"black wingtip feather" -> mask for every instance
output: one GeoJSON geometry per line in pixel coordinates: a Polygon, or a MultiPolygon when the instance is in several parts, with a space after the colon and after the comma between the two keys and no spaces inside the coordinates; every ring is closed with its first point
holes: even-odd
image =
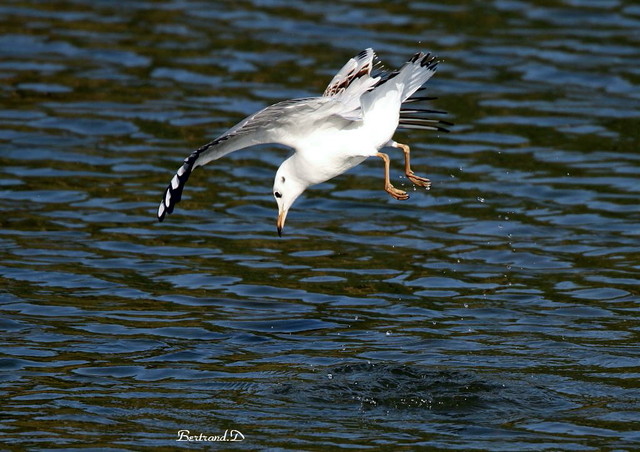
{"type": "Polygon", "coordinates": [[[430,70],[435,70],[439,62],[436,58],[435,56],[431,56],[431,53],[426,53],[420,62],[420,67],[425,67],[430,70]]]}
{"type": "Polygon", "coordinates": [[[411,123],[438,124],[442,124],[448,126],[453,126],[454,124],[450,122],[444,120],[438,119],[422,118],[410,116],[401,116],[399,120],[400,123],[411,123]]]}
{"type": "Polygon", "coordinates": [[[418,59],[422,57],[423,53],[422,52],[418,52],[412,56],[409,60],[408,62],[411,63],[415,63],[418,59]]]}
{"type": "Polygon", "coordinates": [[[448,112],[440,110],[414,108],[416,109],[410,108],[412,109],[401,109],[400,111],[400,115],[403,116],[409,114],[420,114],[424,113],[431,114],[446,115],[449,113],[448,112]]]}
{"type": "Polygon", "coordinates": [[[438,99],[437,97],[429,96],[412,96],[404,101],[404,103],[408,103],[422,101],[429,101],[438,99]]]}
{"type": "Polygon", "coordinates": [[[398,126],[399,129],[408,129],[425,130],[443,132],[448,133],[451,131],[450,130],[444,127],[429,125],[410,124],[404,123],[400,123],[398,126]]]}
{"type": "Polygon", "coordinates": [[[191,153],[184,161],[182,165],[174,176],[165,190],[163,198],[160,203],[157,214],[158,221],[162,222],[166,215],[172,213],[176,204],[180,202],[184,188],[194,168],[197,161],[202,153],[224,141],[229,139],[232,135],[226,134],[213,141],[208,143],[191,153]]]}
{"type": "Polygon", "coordinates": [[[166,188],[158,209],[157,217],[159,222],[163,221],[166,215],[172,213],[176,204],[180,202],[185,185],[188,180],[190,175],[193,170],[195,163],[203,148],[200,148],[192,153],[184,160],[183,164],[174,176],[166,188]]]}

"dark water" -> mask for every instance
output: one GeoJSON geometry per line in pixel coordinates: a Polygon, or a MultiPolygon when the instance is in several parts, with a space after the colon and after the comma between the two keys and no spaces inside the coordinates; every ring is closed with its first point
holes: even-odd
{"type": "Polygon", "coordinates": [[[640,7],[633,1],[338,2],[236,1],[8,1],[0,5],[0,331],[0,439],[7,450],[195,448],[203,447],[288,450],[345,449],[629,450],[640,447],[640,206],[640,7]],[[249,113],[282,99],[319,94],[346,59],[371,45],[391,68],[419,49],[431,50],[445,60],[429,86],[436,108],[448,110],[455,126],[449,135],[417,131],[399,133],[397,139],[412,145],[414,170],[432,179],[432,190],[414,190],[400,175],[402,154],[392,150],[394,182],[409,189],[412,199],[399,203],[383,193],[380,161],[370,161],[343,176],[309,190],[290,213],[282,240],[276,236],[272,178],[286,151],[271,146],[238,153],[195,173],[175,214],[159,225],[154,216],[162,191],[184,157],[249,113]],[[176,441],[179,429],[208,436],[241,431],[245,441],[225,444],[176,441]]]}

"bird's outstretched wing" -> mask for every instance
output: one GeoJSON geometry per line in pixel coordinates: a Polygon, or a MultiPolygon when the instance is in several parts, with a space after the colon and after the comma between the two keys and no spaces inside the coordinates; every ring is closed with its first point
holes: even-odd
{"type": "Polygon", "coordinates": [[[324,91],[323,96],[328,97],[338,96],[348,90],[355,82],[362,81],[366,82],[371,79],[370,75],[375,62],[376,57],[375,53],[371,48],[367,48],[351,59],[338,71],[324,91]]]}
{"type": "MultiPolygon", "coordinates": [[[[439,61],[429,53],[418,52],[399,70],[398,77],[405,75],[404,89],[402,95],[402,103],[410,103],[425,100],[432,100],[436,98],[415,95],[426,88],[421,87],[435,74],[439,61]]],[[[439,115],[447,114],[444,111],[413,107],[401,108],[399,122],[399,128],[406,129],[413,129],[430,130],[448,132],[447,126],[452,126],[452,123],[440,119],[436,119],[429,116],[434,114],[439,115]]]]}
{"type": "MultiPolygon", "coordinates": [[[[334,77],[324,92],[323,96],[330,97],[343,104],[343,111],[337,114],[348,120],[357,121],[362,119],[363,113],[377,99],[384,96],[385,91],[398,89],[396,83],[401,85],[400,102],[405,103],[435,99],[427,97],[415,95],[426,88],[422,87],[435,73],[439,61],[429,53],[417,52],[400,69],[388,72],[382,69],[375,53],[372,49],[368,48],[349,60],[334,77]],[[393,83],[385,84],[393,79],[393,83]],[[372,76],[372,69],[376,70],[372,76]]],[[[431,118],[430,114],[447,114],[443,111],[414,107],[400,109],[400,117],[399,128],[448,131],[446,126],[453,125],[445,120],[431,118]]]]}
{"type": "Polygon", "coordinates": [[[325,90],[323,96],[331,98],[341,103],[342,107],[338,115],[346,119],[356,121],[362,119],[361,100],[362,95],[373,88],[380,81],[380,77],[375,76],[371,76],[372,70],[377,63],[376,55],[372,49],[368,48],[349,60],[338,72],[333,78],[325,90]]]}
{"type": "Polygon", "coordinates": [[[401,105],[398,129],[415,129],[441,131],[448,132],[447,126],[454,125],[449,122],[431,117],[431,115],[443,115],[448,113],[443,111],[411,106],[405,107],[404,104],[422,101],[433,100],[437,98],[420,95],[421,91],[426,90],[423,86],[436,72],[439,61],[429,53],[418,52],[411,57],[400,69],[382,74],[379,81],[371,92],[364,94],[362,100],[363,108],[365,112],[378,97],[383,97],[385,90],[395,90],[394,84],[400,85],[402,89],[400,96],[401,105]]]}
{"type": "Polygon", "coordinates": [[[335,103],[329,98],[320,98],[316,97],[288,100],[270,106],[246,118],[219,137],[196,150],[187,157],[170,182],[165,191],[157,212],[157,219],[162,222],[166,215],[172,213],[176,204],[180,201],[184,187],[192,172],[197,167],[218,159],[234,151],[258,144],[277,143],[292,147],[300,125],[306,118],[313,117],[320,122],[325,114],[329,116],[335,108],[335,103]],[[309,116],[314,112],[316,116],[309,116]]]}

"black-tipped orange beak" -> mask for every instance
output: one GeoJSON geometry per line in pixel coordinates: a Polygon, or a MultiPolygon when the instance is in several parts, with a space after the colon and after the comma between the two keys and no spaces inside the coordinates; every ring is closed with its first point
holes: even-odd
{"type": "Polygon", "coordinates": [[[277,230],[279,237],[282,237],[282,232],[284,227],[285,221],[287,215],[287,211],[283,211],[279,213],[277,220],[277,230]]]}

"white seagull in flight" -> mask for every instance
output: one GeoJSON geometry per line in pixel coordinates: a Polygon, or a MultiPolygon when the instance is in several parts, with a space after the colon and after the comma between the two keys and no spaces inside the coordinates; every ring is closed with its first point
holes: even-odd
{"type": "Polygon", "coordinates": [[[418,52],[398,70],[391,72],[382,71],[372,76],[372,70],[377,60],[373,50],[369,48],[349,60],[330,82],[322,97],[314,97],[286,100],[267,107],[251,115],[211,142],[198,149],[186,158],[166,189],[157,212],[158,221],[162,221],[181,199],[183,189],[193,169],[218,159],[234,151],[258,144],[277,143],[293,148],[295,152],[281,164],[276,173],[273,188],[273,194],[278,205],[277,232],[281,236],[287,214],[294,201],[310,186],[327,181],[356,166],[372,155],[384,161],[384,190],[397,200],[407,200],[409,194],[392,186],[389,175],[390,157],[378,150],[386,146],[400,148],[404,153],[406,177],[415,185],[429,188],[430,180],[413,174],[410,165],[410,147],[392,140],[396,128],[448,131],[442,125],[452,125],[444,121],[420,117],[426,113],[444,114],[444,112],[420,108],[402,109],[403,103],[434,99],[414,95],[435,73],[438,61],[428,53],[418,52]]]}

